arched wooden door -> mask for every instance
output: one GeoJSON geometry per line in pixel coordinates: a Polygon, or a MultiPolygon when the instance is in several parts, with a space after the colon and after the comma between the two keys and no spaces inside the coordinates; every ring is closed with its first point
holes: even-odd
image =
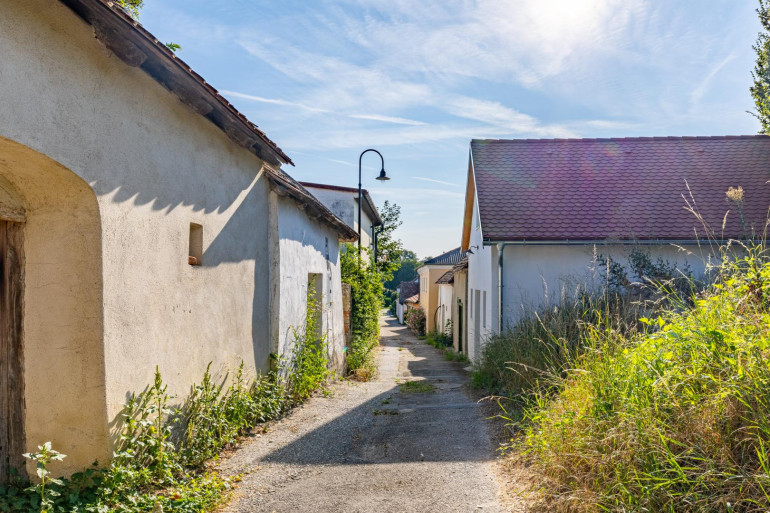
{"type": "Polygon", "coordinates": [[[22,474],[24,462],[22,454],[25,450],[23,350],[22,313],[23,276],[24,270],[23,264],[22,223],[0,220],[0,482],[7,480],[11,468],[15,468],[22,474]]]}

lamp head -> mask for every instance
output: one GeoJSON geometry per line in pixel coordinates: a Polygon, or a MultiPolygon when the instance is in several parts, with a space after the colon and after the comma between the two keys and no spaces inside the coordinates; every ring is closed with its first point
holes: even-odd
{"type": "Polygon", "coordinates": [[[383,166],[380,172],[379,176],[375,178],[377,179],[375,180],[382,181],[386,181],[390,179],[386,174],[386,173],[383,166]]]}

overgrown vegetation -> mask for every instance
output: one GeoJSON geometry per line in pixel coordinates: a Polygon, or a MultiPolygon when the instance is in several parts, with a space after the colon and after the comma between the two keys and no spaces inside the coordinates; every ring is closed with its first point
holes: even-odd
{"type": "Polygon", "coordinates": [[[641,320],[650,328],[643,332],[624,332],[607,323],[594,323],[583,328],[586,351],[572,358],[568,370],[552,381],[559,394],[537,393],[526,410],[525,433],[521,441],[543,481],[544,507],[551,511],[766,511],[770,502],[770,335],[770,265],[762,248],[749,250],[749,256],[738,260],[726,260],[714,284],[696,297],[692,308],[663,310],[658,317],[641,320]]]}
{"type": "Polygon", "coordinates": [[[208,367],[201,382],[181,406],[174,409],[160,372],[156,370],[154,383],[143,392],[130,398],[122,415],[123,422],[115,454],[109,467],[99,469],[98,464],[65,480],[50,479],[48,464],[65,457],[52,448],[50,442],[40,446],[39,453],[24,455],[37,462],[39,483],[31,485],[15,477],[9,485],[0,487],[0,512],[76,513],[197,512],[213,511],[233,485],[231,480],[217,474],[206,464],[224,449],[233,445],[258,424],[279,417],[288,409],[306,399],[323,384],[329,375],[326,343],[317,326],[318,317],[315,313],[314,293],[311,288],[308,294],[308,313],[304,330],[295,331],[295,343],[289,359],[279,362],[277,372],[247,380],[242,364],[231,380],[226,376],[216,383],[208,367]]]}
{"type": "Polygon", "coordinates": [[[493,335],[482,347],[480,358],[475,362],[472,378],[473,386],[518,402],[524,401],[528,394],[539,391],[541,387],[552,388],[552,376],[563,376],[577,358],[586,348],[586,336],[593,326],[603,325],[623,334],[633,333],[641,326],[638,321],[640,305],[625,295],[615,292],[594,295],[582,289],[573,294],[562,296],[557,304],[526,314],[511,328],[500,334],[493,335]]]}
{"type": "Polygon", "coordinates": [[[364,260],[367,254],[365,250],[360,251],[353,245],[347,244],[341,253],[341,265],[342,281],[351,285],[351,326],[352,340],[347,352],[346,362],[349,374],[359,379],[366,380],[371,379],[376,373],[376,367],[374,359],[374,350],[379,342],[379,316],[383,301],[383,288],[380,274],[375,266],[364,260]]]}
{"type": "Polygon", "coordinates": [[[667,307],[681,308],[690,301],[691,296],[704,288],[704,283],[693,278],[689,265],[678,266],[661,258],[652,258],[649,253],[638,248],[632,248],[625,263],[597,253],[591,266],[595,276],[588,279],[597,283],[590,285],[577,285],[570,291],[564,291],[555,303],[526,311],[516,323],[500,334],[495,334],[483,345],[480,357],[475,364],[472,382],[474,386],[519,403],[524,402],[529,394],[554,390],[552,377],[562,377],[586,349],[589,332],[600,326],[626,336],[646,331],[647,327],[639,321],[640,317],[648,316],[667,307]]]}

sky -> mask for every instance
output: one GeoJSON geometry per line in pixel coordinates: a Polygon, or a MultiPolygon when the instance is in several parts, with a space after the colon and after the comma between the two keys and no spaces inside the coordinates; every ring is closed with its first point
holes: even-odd
{"type": "Polygon", "coordinates": [[[483,139],[715,135],[753,134],[759,130],[749,90],[755,57],[752,47],[760,29],[754,0],[320,0],[147,0],[139,21],[160,39],[182,45],[178,54],[284,150],[296,165],[283,168],[298,180],[357,187],[359,154],[370,147],[382,152],[390,182],[377,182],[380,159],[370,151],[363,158],[363,184],[379,206],[386,200],[400,205],[403,223],[396,235],[420,257],[435,256],[460,244],[470,139],[483,139]]]}

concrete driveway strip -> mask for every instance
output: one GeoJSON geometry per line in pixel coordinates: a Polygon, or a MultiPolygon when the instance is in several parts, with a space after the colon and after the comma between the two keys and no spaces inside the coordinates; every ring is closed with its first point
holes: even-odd
{"type": "Polygon", "coordinates": [[[225,473],[247,472],[232,502],[222,510],[227,513],[261,512],[437,512],[502,511],[492,467],[495,457],[494,447],[489,438],[482,413],[464,387],[468,378],[460,363],[446,361],[440,352],[416,339],[408,330],[390,318],[382,324],[378,379],[368,383],[342,382],[334,386],[332,396],[313,398],[284,419],[271,425],[267,433],[256,436],[220,465],[225,473]],[[431,392],[409,392],[399,387],[400,382],[425,380],[431,392]]]}

